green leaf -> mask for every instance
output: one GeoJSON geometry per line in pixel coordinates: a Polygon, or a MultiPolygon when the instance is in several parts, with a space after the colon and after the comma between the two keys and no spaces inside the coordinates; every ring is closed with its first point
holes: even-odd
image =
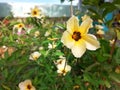
{"type": "Polygon", "coordinates": [[[110,88],[111,86],[110,82],[106,80],[105,79],[104,83],[107,88],[110,88]]]}
{"type": "Polygon", "coordinates": [[[120,32],[117,28],[116,30],[118,39],[120,40],[120,32]]]}
{"type": "Polygon", "coordinates": [[[117,64],[120,64],[120,48],[118,48],[116,53],[115,56],[115,60],[117,64]]]}
{"type": "Polygon", "coordinates": [[[3,84],[2,83],[2,87],[6,90],[11,90],[9,87],[3,84]]]}
{"type": "Polygon", "coordinates": [[[65,0],[60,0],[62,4],[65,0]]]}
{"type": "Polygon", "coordinates": [[[120,83],[120,74],[114,73],[116,72],[111,72],[109,76],[111,79],[118,83],[120,83]]]}

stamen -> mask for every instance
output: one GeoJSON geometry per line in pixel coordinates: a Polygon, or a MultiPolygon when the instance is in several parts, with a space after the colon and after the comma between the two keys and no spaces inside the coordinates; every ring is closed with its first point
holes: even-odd
{"type": "Polygon", "coordinates": [[[75,31],[72,36],[72,37],[75,41],[79,41],[77,40],[81,39],[81,34],[82,33],[78,32],[75,31]]]}
{"type": "Polygon", "coordinates": [[[27,87],[27,89],[31,89],[32,88],[31,85],[28,84],[27,87]]]}

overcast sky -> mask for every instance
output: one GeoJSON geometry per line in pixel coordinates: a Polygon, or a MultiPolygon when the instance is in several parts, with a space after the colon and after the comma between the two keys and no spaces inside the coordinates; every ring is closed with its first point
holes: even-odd
{"type": "MultiPolygon", "coordinates": [[[[0,0],[0,2],[11,2],[9,3],[14,2],[21,2],[26,3],[24,2],[31,3],[29,2],[34,3],[40,3],[53,4],[61,4],[60,0],[0,0]]],[[[77,4],[78,0],[74,0],[73,3],[75,6],[77,4]]],[[[69,4],[71,3],[67,1],[62,4],[69,4]]]]}

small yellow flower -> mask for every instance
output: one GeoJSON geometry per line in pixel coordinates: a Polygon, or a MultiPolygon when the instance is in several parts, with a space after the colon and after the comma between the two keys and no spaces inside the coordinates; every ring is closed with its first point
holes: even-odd
{"type": "Polygon", "coordinates": [[[41,53],[40,53],[36,51],[37,52],[33,52],[30,56],[29,59],[32,60],[37,60],[41,55],[41,53]]]}
{"type": "Polygon", "coordinates": [[[20,29],[24,28],[24,24],[22,23],[18,23],[20,24],[16,24],[14,27],[14,28],[19,29],[20,29]]]}
{"type": "Polygon", "coordinates": [[[13,30],[13,34],[22,34],[23,32],[22,31],[23,27],[24,29],[25,27],[23,23],[19,23],[15,25],[14,24],[13,30]]]}
{"type": "Polygon", "coordinates": [[[36,90],[34,86],[32,84],[31,80],[26,80],[24,81],[20,83],[19,82],[19,86],[20,90],[36,90]]]}
{"type": "Polygon", "coordinates": [[[56,65],[60,65],[58,64],[62,65],[65,65],[66,61],[66,58],[64,57],[62,58],[61,58],[54,62],[56,65]]]}
{"type": "Polygon", "coordinates": [[[51,43],[48,43],[48,47],[49,49],[53,49],[57,46],[56,45],[53,41],[52,45],[51,43]]]}
{"type": "Polygon", "coordinates": [[[99,48],[100,47],[100,43],[98,42],[96,37],[94,35],[90,34],[88,34],[88,31],[92,24],[92,19],[89,17],[88,17],[82,22],[80,26],[79,25],[79,21],[77,17],[73,16],[68,20],[67,25],[67,29],[63,34],[62,39],[61,37],[61,41],[67,48],[71,49],[72,52],[75,57],[80,58],[85,52],[87,47],[88,50],[95,50],[99,48]]]}
{"type": "Polygon", "coordinates": [[[39,9],[36,5],[31,11],[31,15],[32,17],[36,17],[39,18],[40,16],[41,11],[39,9]]]}
{"type": "Polygon", "coordinates": [[[99,23],[103,23],[103,21],[99,19],[98,20],[99,23]]]}
{"type": "Polygon", "coordinates": [[[51,33],[51,31],[46,31],[45,35],[44,36],[46,37],[50,35],[51,33]]]}
{"type": "Polygon", "coordinates": [[[101,25],[95,25],[95,28],[99,30],[99,29],[103,29],[104,27],[101,25]]]}
{"type": "Polygon", "coordinates": [[[81,88],[80,87],[79,85],[75,85],[74,87],[73,85],[73,90],[77,90],[81,88]]]}
{"type": "Polygon", "coordinates": [[[61,74],[65,76],[67,73],[67,72],[71,71],[71,66],[67,65],[68,64],[63,65],[59,64],[58,66],[57,64],[58,71],[57,69],[57,73],[61,74]]]}
{"type": "Polygon", "coordinates": [[[113,40],[109,40],[110,44],[110,45],[114,45],[113,44],[115,40],[116,39],[111,39],[113,40]]]}
{"type": "Polygon", "coordinates": [[[99,29],[96,33],[99,35],[104,35],[105,34],[104,31],[99,29]]]}
{"type": "Polygon", "coordinates": [[[35,31],[34,36],[37,37],[41,34],[40,33],[39,31],[35,31]]]}
{"type": "Polygon", "coordinates": [[[115,72],[119,74],[120,74],[120,66],[118,66],[115,68],[115,72]]]}
{"type": "Polygon", "coordinates": [[[65,76],[67,73],[67,72],[71,71],[71,66],[67,64],[66,59],[67,58],[63,57],[59,59],[55,62],[54,62],[58,70],[57,71],[58,74],[63,75],[65,76]]]}

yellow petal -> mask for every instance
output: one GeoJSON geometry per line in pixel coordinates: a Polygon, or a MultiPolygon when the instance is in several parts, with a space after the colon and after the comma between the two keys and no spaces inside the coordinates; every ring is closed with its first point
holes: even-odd
{"type": "Polygon", "coordinates": [[[79,28],[80,33],[81,31],[81,34],[85,34],[88,33],[89,28],[93,27],[92,26],[92,19],[89,18],[87,19],[82,22],[80,27],[79,28]]]}
{"type": "Polygon", "coordinates": [[[85,15],[81,17],[83,22],[85,20],[91,17],[89,17],[89,16],[85,14],[85,15]]]}
{"type": "Polygon", "coordinates": [[[72,48],[72,52],[75,57],[79,58],[85,53],[86,49],[86,45],[84,41],[85,40],[80,39],[82,40],[80,40],[77,42],[75,42],[74,46],[72,48]]]}
{"type": "Polygon", "coordinates": [[[66,47],[71,48],[74,44],[75,42],[73,38],[72,40],[72,35],[67,31],[66,30],[63,34],[62,39],[61,37],[61,41],[66,47]]]}
{"type": "Polygon", "coordinates": [[[68,33],[69,31],[72,35],[74,31],[78,31],[79,25],[79,21],[77,17],[73,16],[67,21],[67,27],[68,33]]]}
{"type": "Polygon", "coordinates": [[[100,48],[100,44],[98,40],[97,42],[97,38],[95,36],[91,34],[87,34],[86,36],[83,36],[83,40],[84,39],[86,44],[86,48],[90,50],[95,50],[99,48],[100,48]]]}

